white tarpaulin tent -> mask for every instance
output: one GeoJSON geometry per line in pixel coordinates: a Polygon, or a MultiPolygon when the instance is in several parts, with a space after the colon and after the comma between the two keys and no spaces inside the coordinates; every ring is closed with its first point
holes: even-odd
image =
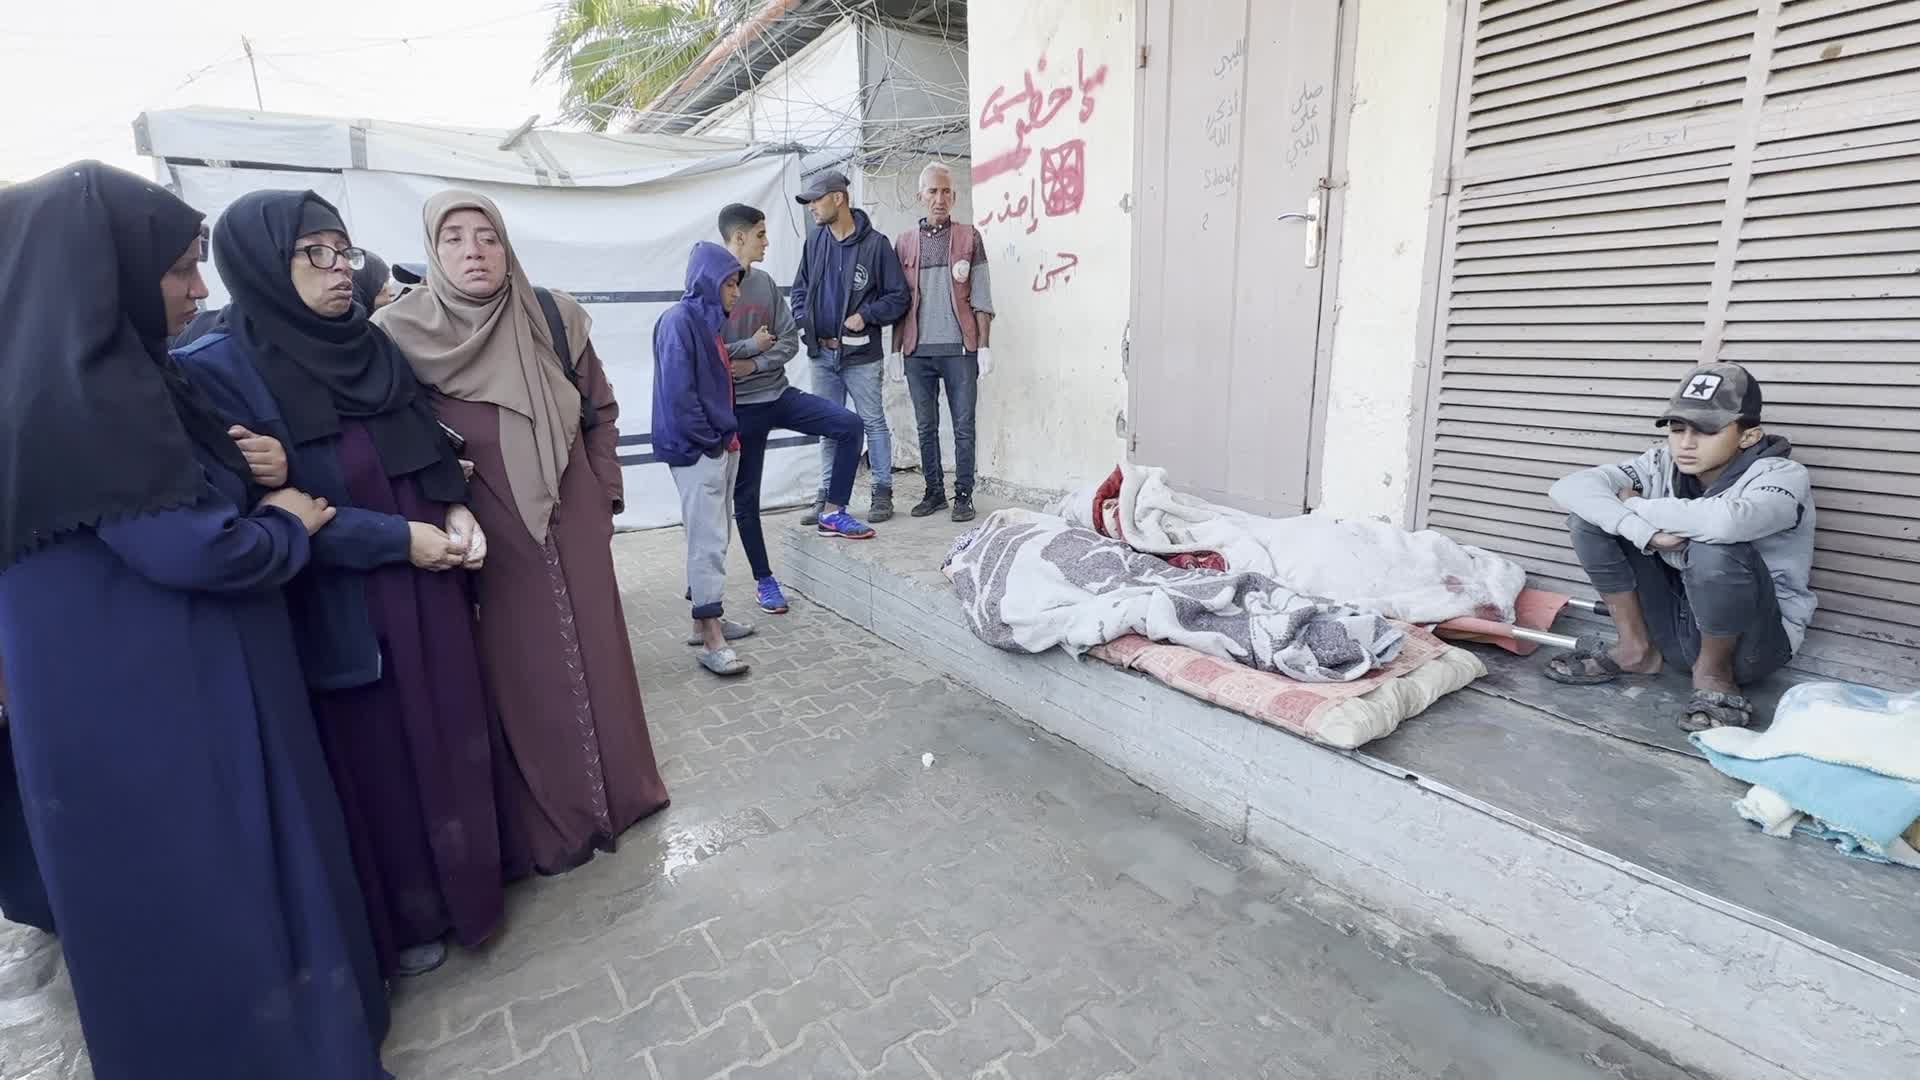
{"type": "MultiPolygon", "coordinates": [[[[681,296],[687,252],[697,240],[717,240],[716,217],[722,206],[739,201],[768,214],[771,243],[765,268],[781,285],[790,284],[804,237],[798,156],[722,140],[667,135],[617,136],[542,131],[468,130],[215,109],[149,111],[135,125],[139,151],[155,158],[163,181],[212,220],[236,198],[254,189],[312,189],[339,206],[356,243],[392,262],[424,262],[427,244],[420,212],[426,197],[451,186],[479,190],[502,208],[517,253],[536,283],[568,292],[584,304],[593,319],[593,340],[621,404],[621,461],[625,467],[626,507],[619,526],[649,528],[679,523],[678,499],[667,468],[651,455],[652,329],[662,311],[681,296]]],[[[818,485],[818,450],[809,439],[778,431],[768,454],[762,506],[791,506],[810,501],[818,485]]],[[[787,369],[796,386],[808,386],[808,365],[801,359],[787,369]]],[[[215,264],[210,305],[225,302],[215,264]]]]}

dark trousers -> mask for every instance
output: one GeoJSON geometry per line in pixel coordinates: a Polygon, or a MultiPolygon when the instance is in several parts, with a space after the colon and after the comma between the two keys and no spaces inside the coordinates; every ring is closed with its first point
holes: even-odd
{"type": "Polygon", "coordinates": [[[829,485],[821,497],[830,505],[846,506],[850,501],[862,443],[863,423],[858,415],[823,398],[789,387],[776,401],[735,406],[741,444],[739,467],[734,490],[734,517],[742,545],[756,579],[773,576],[760,521],[761,487],[768,441],[772,430],[783,429],[834,441],[834,454],[829,485]]]}
{"type": "Polygon", "coordinates": [[[906,368],[916,419],[923,475],[929,492],[944,492],[944,473],[940,441],[940,386],[944,381],[949,410],[953,419],[956,456],[955,495],[970,498],[974,488],[976,452],[976,411],[979,375],[977,353],[942,357],[908,356],[906,368]]]}
{"type": "Polygon", "coordinates": [[[1738,636],[1734,668],[1734,680],[1745,687],[1783,668],[1792,659],[1792,645],[1781,619],[1776,590],[1766,563],[1752,544],[1690,544],[1681,552],[1685,568],[1676,568],[1659,556],[1641,553],[1627,542],[1575,516],[1569,519],[1574,549],[1591,582],[1601,594],[1633,592],[1640,600],[1650,638],[1669,665],[1690,671],[1699,657],[1701,636],[1738,636]]]}
{"type": "Polygon", "coordinates": [[[28,833],[25,813],[15,771],[9,732],[0,729],[0,918],[50,932],[54,930],[53,915],[28,833]]]}

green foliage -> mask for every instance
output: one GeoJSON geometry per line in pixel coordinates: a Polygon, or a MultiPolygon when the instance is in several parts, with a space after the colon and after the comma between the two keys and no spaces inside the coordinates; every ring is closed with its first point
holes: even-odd
{"type": "Polygon", "coordinates": [[[642,110],[688,71],[720,35],[742,0],[561,0],[535,77],[560,74],[564,80],[563,119],[603,131],[620,109],[642,110]]]}

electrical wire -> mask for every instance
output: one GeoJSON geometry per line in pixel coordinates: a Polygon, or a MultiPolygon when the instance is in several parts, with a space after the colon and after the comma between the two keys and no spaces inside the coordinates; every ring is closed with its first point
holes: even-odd
{"type": "MultiPolygon", "coordinates": [[[[956,158],[968,156],[966,142],[952,138],[970,130],[970,105],[965,88],[964,42],[954,40],[951,4],[935,4],[934,10],[944,34],[936,39],[884,16],[876,0],[836,0],[825,7],[834,24],[847,19],[858,38],[860,77],[854,90],[823,100],[794,72],[781,70],[832,32],[832,26],[791,50],[784,40],[792,22],[777,22],[754,27],[751,38],[730,44],[741,56],[750,86],[732,99],[708,109],[674,110],[666,104],[697,92],[683,80],[646,108],[635,108],[624,96],[662,70],[660,63],[634,75],[599,100],[585,104],[579,111],[611,129],[683,130],[692,135],[704,134],[745,108],[753,141],[798,144],[811,152],[845,151],[868,172],[899,174],[907,160],[933,155],[956,158]],[[900,56],[914,38],[939,43],[962,81],[958,86],[928,79],[900,56]],[[896,112],[904,110],[903,99],[955,107],[932,115],[873,116],[882,99],[896,112]],[[879,74],[867,71],[869,35],[874,28],[887,32],[879,74]],[[753,74],[756,54],[772,61],[769,79],[753,74]],[[762,118],[772,130],[761,131],[762,118]]],[[[747,26],[747,10],[737,7],[728,11],[730,21],[747,26]]],[[[732,40],[734,33],[716,32],[714,47],[732,40]]],[[[811,13],[800,17],[822,20],[823,14],[811,13]]]]}

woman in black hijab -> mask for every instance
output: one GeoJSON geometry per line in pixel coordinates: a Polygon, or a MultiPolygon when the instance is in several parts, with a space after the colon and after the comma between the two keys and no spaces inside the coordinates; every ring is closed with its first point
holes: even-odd
{"type": "Polygon", "coordinates": [[[372,251],[365,251],[363,265],[352,272],[353,298],[370,316],[376,311],[398,298],[393,284],[391,269],[388,263],[372,251]]]}
{"type": "Polygon", "coordinates": [[[334,207],[311,191],[258,191],[234,201],[213,232],[214,255],[232,299],[219,321],[223,327],[175,353],[191,380],[247,428],[286,444],[292,484],[331,501],[339,516],[314,539],[312,566],[290,586],[289,595],[323,746],[341,799],[383,969],[390,974],[415,975],[441,963],[446,935],[470,947],[490,936],[503,917],[503,862],[493,780],[503,741],[484,691],[466,576],[484,561],[485,539],[465,504],[468,491],[454,448],[404,357],[354,296],[354,272],[364,260],[334,207]]]}
{"type": "Polygon", "coordinates": [[[331,508],[291,487],[262,496],[223,419],[168,361],[162,343],[188,321],[205,288],[200,279],[201,215],[165,190],[124,172],[86,162],[0,193],[0,458],[0,656],[5,656],[10,728],[28,822],[64,947],[95,1076],[105,1080],[160,1077],[377,1079],[387,1013],[336,801],[314,731],[281,587],[308,563],[311,535],[330,526],[331,508]]]}

